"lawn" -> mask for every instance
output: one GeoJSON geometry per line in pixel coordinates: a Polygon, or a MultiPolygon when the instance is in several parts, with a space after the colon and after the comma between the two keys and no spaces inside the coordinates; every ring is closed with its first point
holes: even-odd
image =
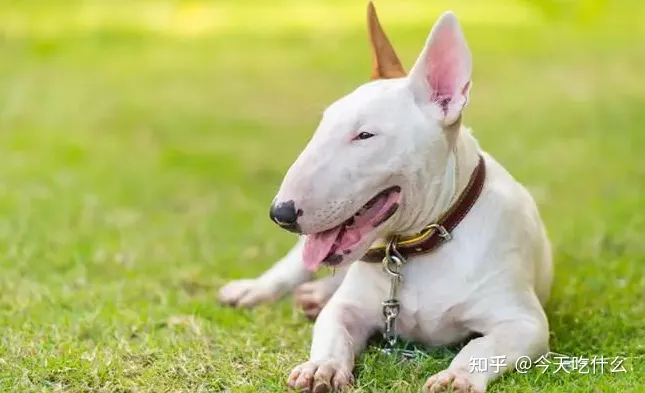
{"type": "MultiPolygon", "coordinates": [[[[217,291],[227,280],[258,275],[288,250],[296,239],[268,221],[268,207],[284,173],[311,135],[325,106],[368,79],[371,69],[364,23],[365,1],[294,1],[225,0],[205,2],[3,1],[0,5],[0,356],[0,392],[282,392],[290,369],[307,358],[312,324],[293,310],[290,299],[252,310],[225,309],[216,303],[217,291]]],[[[474,57],[474,84],[465,122],[473,128],[482,145],[531,190],[538,201],[555,249],[556,277],[549,307],[552,351],[573,356],[626,356],[625,373],[542,373],[539,369],[507,375],[492,385],[490,392],[645,392],[645,77],[645,4],[629,1],[447,1],[377,0],[380,17],[404,64],[410,68],[439,12],[451,7],[460,17],[474,57]]],[[[371,349],[357,361],[355,392],[416,392],[428,376],[446,367],[454,353],[445,348],[419,360],[401,364],[371,349]]]]}

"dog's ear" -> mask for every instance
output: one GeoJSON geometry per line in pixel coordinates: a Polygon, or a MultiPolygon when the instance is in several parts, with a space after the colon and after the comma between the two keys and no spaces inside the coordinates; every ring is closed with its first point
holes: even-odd
{"type": "Polygon", "coordinates": [[[439,19],[433,28],[422,51],[409,75],[409,82],[417,100],[424,103],[430,102],[439,106],[441,110],[442,121],[446,126],[454,123],[459,120],[462,112],[468,101],[471,84],[472,61],[471,54],[456,16],[451,12],[446,12],[439,19]]]}
{"type": "Polygon", "coordinates": [[[372,1],[368,1],[367,18],[369,34],[372,48],[373,60],[372,80],[379,79],[385,79],[405,77],[406,73],[397,56],[394,49],[391,44],[381,26],[377,16],[375,8],[372,1]]]}

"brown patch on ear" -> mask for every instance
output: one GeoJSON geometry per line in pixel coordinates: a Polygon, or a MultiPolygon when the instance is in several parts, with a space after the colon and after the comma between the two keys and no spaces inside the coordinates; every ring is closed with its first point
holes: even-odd
{"type": "Polygon", "coordinates": [[[379,22],[373,2],[369,0],[367,12],[367,17],[368,27],[373,57],[373,67],[371,79],[387,79],[405,77],[407,74],[379,22]]]}

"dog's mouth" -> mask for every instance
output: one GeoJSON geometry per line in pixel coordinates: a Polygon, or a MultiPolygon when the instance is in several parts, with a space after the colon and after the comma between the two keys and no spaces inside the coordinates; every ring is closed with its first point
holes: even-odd
{"type": "Polygon", "coordinates": [[[398,185],[382,191],[370,200],[356,213],[336,227],[320,232],[307,235],[303,256],[304,262],[308,269],[313,270],[317,269],[321,264],[336,265],[342,262],[345,256],[351,254],[363,245],[365,236],[390,218],[398,210],[401,189],[398,185]]]}

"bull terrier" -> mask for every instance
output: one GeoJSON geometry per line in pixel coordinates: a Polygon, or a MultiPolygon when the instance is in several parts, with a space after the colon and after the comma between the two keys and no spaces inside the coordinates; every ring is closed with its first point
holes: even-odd
{"type": "Polygon", "coordinates": [[[384,301],[390,297],[393,276],[384,267],[399,267],[394,273],[401,276],[397,291],[396,335],[430,346],[441,346],[464,341],[474,333],[480,336],[468,342],[445,369],[429,377],[423,388],[429,392],[484,392],[488,384],[506,370],[513,370],[517,360],[526,357],[534,360],[548,352],[549,327],[543,304],[548,300],[552,279],[551,247],[534,199],[495,159],[481,149],[472,132],[461,122],[471,89],[471,55],[458,20],[452,12],[445,12],[437,21],[408,76],[379,23],[371,2],[368,7],[368,23],[373,53],[372,80],[328,106],[311,140],[288,170],[270,209],[270,217],[282,228],[302,235],[292,250],[259,278],[235,281],[220,289],[220,301],[240,308],[274,300],[295,289],[296,300],[308,316],[316,317],[309,360],[295,367],[286,381],[294,389],[318,392],[343,389],[352,383],[355,359],[365,347],[369,336],[384,329],[384,301]],[[473,359],[503,359],[501,368],[473,370],[473,359]],[[312,282],[312,272],[324,264],[339,268],[337,274],[312,282]]]}

